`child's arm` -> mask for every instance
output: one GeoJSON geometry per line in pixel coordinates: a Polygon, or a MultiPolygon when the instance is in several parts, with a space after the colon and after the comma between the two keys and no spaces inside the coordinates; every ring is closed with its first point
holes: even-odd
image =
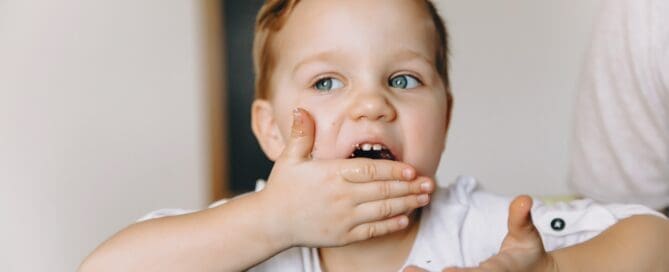
{"type": "Polygon", "coordinates": [[[247,269],[278,253],[283,250],[295,246],[338,246],[387,234],[405,228],[409,219],[404,214],[413,209],[426,205],[428,201],[419,201],[435,189],[434,181],[428,178],[416,178],[415,170],[411,166],[398,162],[363,159],[337,160],[309,160],[314,138],[314,123],[305,111],[301,111],[296,114],[297,121],[286,149],[273,168],[266,187],[262,191],[235,199],[218,207],[191,214],[155,219],[133,225],[120,232],[104,243],[85,260],[80,271],[239,271],[247,269]],[[402,182],[387,182],[395,179],[402,182]]]}
{"type": "MultiPolygon", "coordinates": [[[[503,242],[498,254],[481,263],[477,268],[445,268],[445,272],[469,272],[525,271],[531,272],[600,271],[669,271],[669,259],[666,254],[669,250],[669,221],[656,216],[644,215],[633,216],[622,220],[592,239],[580,244],[550,252],[545,251],[538,231],[532,222],[530,211],[532,200],[529,196],[523,196],[516,198],[509,206],[508,233],[503,242]]],[[[424,272],[426,270],[414,266],[406,268],[404,272],[424,272]]]]}
{"type": "Polygon", "coordinates": [[[82,264],[79,271],[240,271],[248,268],[287,247],[288,243],[274,232],[274,222],[269,222],[270,217],[265,216],[259,194],[251,194],[230,201],[218,207],[191,214],[160,218],[135,224],[120,232],[97,248],[82,264]]]}

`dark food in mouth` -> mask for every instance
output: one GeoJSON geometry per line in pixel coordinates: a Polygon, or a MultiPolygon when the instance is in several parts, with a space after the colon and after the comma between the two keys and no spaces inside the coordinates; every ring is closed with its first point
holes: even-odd
{"type": "Polygon", "coordinates": [[[386,149],[378,150],[373,150],[365,151],[361,149],[357,149],[351,154],[350,158],[364,158],[377,159],[390,160],[394,161],[396,160],[394,156],[390,151],[386,149]]]}

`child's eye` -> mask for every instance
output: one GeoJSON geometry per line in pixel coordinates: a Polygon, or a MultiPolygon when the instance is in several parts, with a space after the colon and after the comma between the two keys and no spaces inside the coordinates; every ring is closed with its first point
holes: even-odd
{"type": "Polygon", "coordinates": [[[320,91],[325,92],[342,88],[344,85],[341,81],[330,77],[329,77],[318,80],[313,86],[316,90],[320,91]]]}
{"type": "Polygon", "coordinates": [[[394,77],[389,80],[389,86],[393,88],[406,89],[410,89],[418,87],[421,84],[419,80],[414,77],[410,75],[399,75],[394,77]]]}

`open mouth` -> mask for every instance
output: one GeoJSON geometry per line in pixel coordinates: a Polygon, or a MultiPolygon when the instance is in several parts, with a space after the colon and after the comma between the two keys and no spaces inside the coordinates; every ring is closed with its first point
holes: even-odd
{"type": "Polygon", "coordinates": [[[364,143],[362,144],[357,144],[354,150],[349,158],[364,158],[375,159],[390,160],[395,161],[396,157],[392,153],[385,145],[381,144],[364,143]]]}

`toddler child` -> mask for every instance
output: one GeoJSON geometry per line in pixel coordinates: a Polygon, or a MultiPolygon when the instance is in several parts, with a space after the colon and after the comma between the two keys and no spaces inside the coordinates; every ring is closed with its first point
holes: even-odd
{"type": "Polygon", "coordinates": [[[510,199],[481,192],[472,177],[462,177],[447,188],[437,189],[434,176],[445,145],[452,104],[448,74],[447,34],[444,24],[429,0],[268,0],[259,12],[254,43],[256,98],[252,108],[252,128],[264,152],[275,164],[266,184],[259,181],[257,191],[197,212],[166,210],[155,212],[106,241],[82,264],[81,271],[396,271],[440,270],[449,267],[478,267],[476,271],[627,271],[669,270],[669,222],[642,206],[602,205],[585,200],[550,208],[526,196],[510,199]]]}

